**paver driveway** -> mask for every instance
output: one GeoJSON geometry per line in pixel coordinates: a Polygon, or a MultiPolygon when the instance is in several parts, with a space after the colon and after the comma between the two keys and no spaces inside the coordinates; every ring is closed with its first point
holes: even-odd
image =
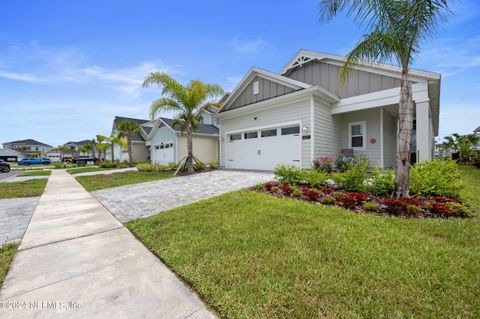
{"type": "Polygon", "coordinates": [[[118,187],[92,192],[92,194],[122,222],[149,216],[160,212],[228,192],[244,188],[253,186],[258,183],[273,180],[273,173],[238,171],[227,171],[219,170],[204,173],[139,184],[118,187]]]}

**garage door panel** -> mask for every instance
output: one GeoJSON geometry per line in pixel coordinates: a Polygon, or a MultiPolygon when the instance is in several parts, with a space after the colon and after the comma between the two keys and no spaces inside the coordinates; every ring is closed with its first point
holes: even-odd
{"type": "Polygon", "coordinates": [[[174,148],[172,143],[169,147],[165,148],[165,145],[155,145],[152,160],[152,162],[156,164],[166,165],[166,164],[174,162],[174,148]]]}

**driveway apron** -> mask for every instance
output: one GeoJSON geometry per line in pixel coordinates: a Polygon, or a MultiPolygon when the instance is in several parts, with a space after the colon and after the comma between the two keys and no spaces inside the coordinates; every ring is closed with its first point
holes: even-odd
{"type": "Polygon", "coordinates": [[[0,293],[0,318],[217,318],[205,306],[195,293],[190,290],[157,258],[149,251],[118,221],[70,175],[64,171],[53,171],[49,181],[31,220],[0,293]]]}

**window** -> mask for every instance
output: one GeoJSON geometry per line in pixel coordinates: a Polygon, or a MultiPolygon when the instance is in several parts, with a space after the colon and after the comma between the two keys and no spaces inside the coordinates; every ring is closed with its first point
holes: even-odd
{"type": "Polygon", "coordinates": [[[231,134],[230,137],[230,141],[240,140],[241,138],[241,134],[231,134]]]}
{"type": "Polygon", "coordinates": [[[259,81],[255,81],[253,84],[253,94],[255,95],[259,94],[259,81]]]}
{"type": "Polygon", "coordinates": [[[261,131],[261,137],[268,137],[277,136],[277,129],[271,129],[267,130],[261,131]]]}
{"type": "Polygon", "coordinates": [[[258,132],[247,132],[249,133],[245,133],[244,136],[245,139],[250,139],[257,138],[258,136],[258,132]]]}
{"type": "Polygon", "coordinates": [[[156,147],[155,145],[155,149],[158,150],[161,148],[157,145],[156,147]]]}
{"type": "Polygon", "coordinates": [[[349,126],[349,147],[352,148],[365,148],[365,134],[366,128],[365,130],[366,125],[365,122],[356,122],[354,123],[350,123],[349,126]]]}
{"type": "Polygon", "coordinates": [[[286,127],[281,129],[281,135],[285,135],[298,134],[300,133],[300,128],[299,126],[295,126],[293,127],[286,127]]]}

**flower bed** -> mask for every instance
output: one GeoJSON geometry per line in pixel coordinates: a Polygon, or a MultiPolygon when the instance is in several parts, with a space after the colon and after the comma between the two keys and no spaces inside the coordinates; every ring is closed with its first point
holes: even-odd
{"type": "Polygon", "coordinates": [[[469,217],[474,213],[458,199],[458,191],[462,186],[459,182],[457,165],[452,161],[433,161],[415,165],[412,169],[412,197],[396,199],[392,198],[394,183],[394,171],[377,169],[372,172],[367,172],[368,161],[359,160],[348,165],[344,172],[329,173],[329,169],[324,168],[324,162],[318,161],[315,167],[322,168],[318,170],[302,170],[296,167],[280,165],[275,168],[276,181],[257,185],[254,190],[279,196],[294,198],[317,204],[334,205],[342,207],[358,212],[363,212],[412,218],[430,218],[469,217]]]}

